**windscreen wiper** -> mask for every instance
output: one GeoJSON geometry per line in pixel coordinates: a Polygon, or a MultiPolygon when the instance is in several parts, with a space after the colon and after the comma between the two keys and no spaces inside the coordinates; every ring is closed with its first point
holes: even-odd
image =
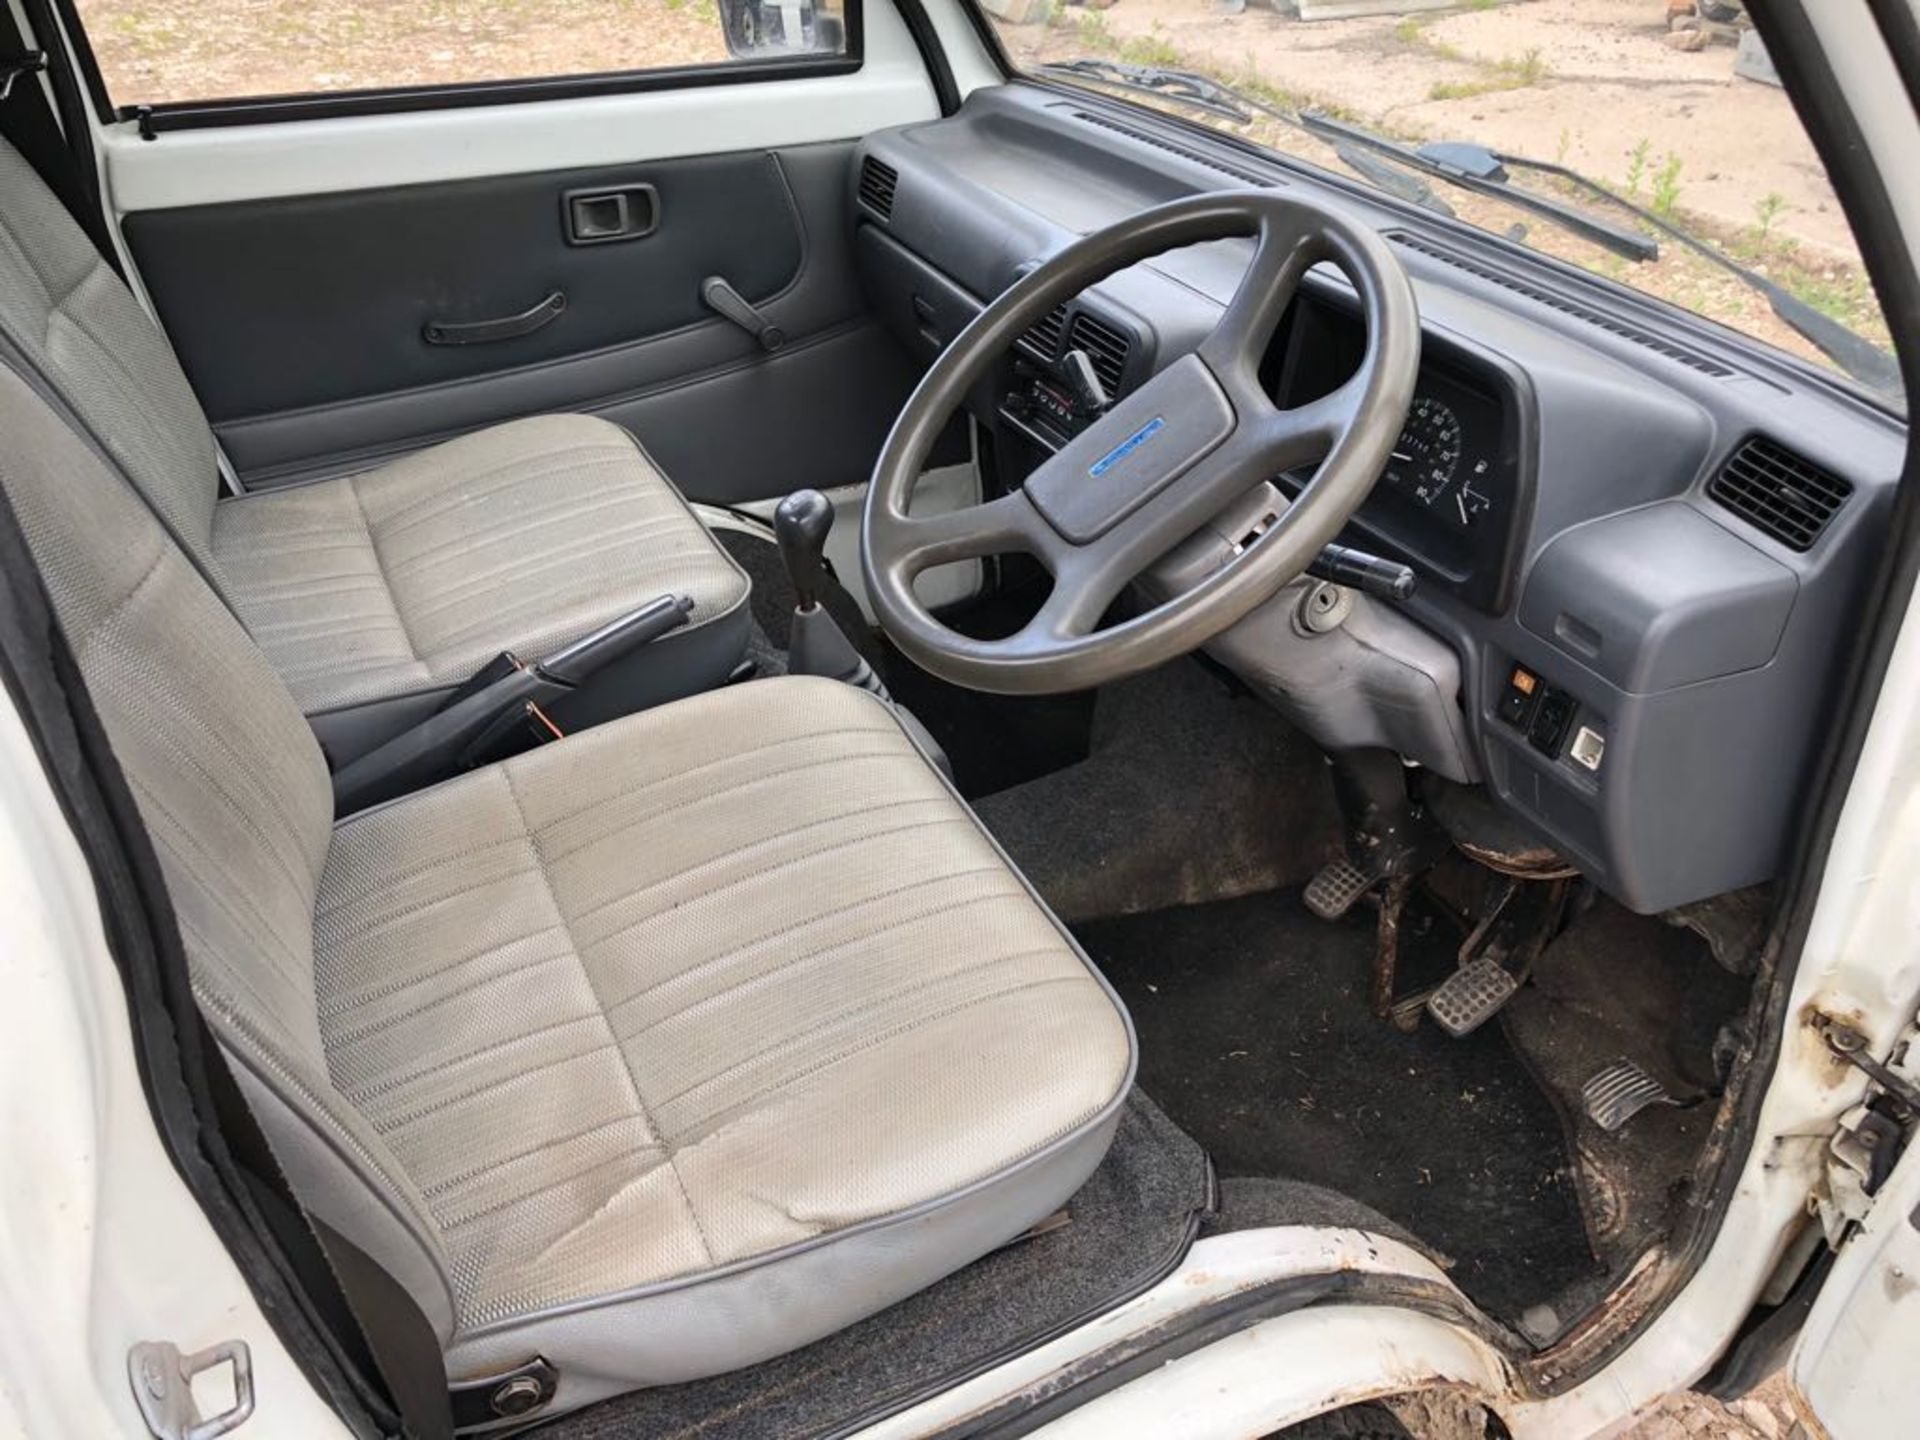
{"type": "Polygon", "coordinates": [[[1038,73],[1092,81],[1118,89],[1182,103],[1235,124],[1249,124],[1253,118],[1242,98],[1222,85],[1194,72],[1089,57],[1038,65],[1038,73]]]}
{"type": "MultiPolygon", "coordinates": [[[[1416,153],[1451,170],[1474,175],[1503,188],[1508,182],[1507,166],[1555,177],[1627,212],[1736,278],[1764,297],[1773,313],[1852,377],[1873,388],[1896,396],[1902,392],[1897,363],[1892,355],[1765,276],[1741,264],[1655,211],[1564,165],[1493,150],[1487,146],[1458,142],[1440,142],[1420,146],[1416,153]]],[[[1524,192],[1504,190],[1511,197],[1524,192]]]]}
{"type": "Polygon", "coordinates": [[[1902,383],[1894,356],[1771,280],[1732,259],[1647,207],[1643,207],[1571,168],[1462,142],[1431,142],[1411,147],[1357,124],[1314,111],[1293,112],[1195,72],[1088,57],[1039,67],[1043,71],[1184,104],[1237,124],[1250,123],[1253,112],[1274,118],[1329,145],[1342,163],[1389,193],[1451,217],[1454,213],[1421,178],[1423,174],[1530,211],[1622,257],[1641,263],[1659,258],[1659,242],[1639,231],[1615,226],[1579,207],[1512,185],[1507,166],[1554,177],[1626,212],[1732,275],[1764,297],[1773,313],[1853,378],[1883,393],[1900,395],[1902,383]]]}
{"type": "MultiPolygon", "coordinates": [[[[1088,57],[1038,66],[1039,73],[1092,82],[1130,93],[1180,103],[1230,123],[1250,124],[1256,111],[1307,133],[1313,133],[1296,114],[1192,71],[1088,57]]],[[[1342,163],[1382,189],[1450,218],[1456,213],[1419,177],[1347,144],[1331,146],[1342,163]]]]}
{"type": "Polygon", "coordinates": [[[1533,212],[1626,259],[1644,263],[1658,258],[1659,244],[1646,235],[1614,225],[1576,206],[1509,185],[1502,170],[1497,180],[1470,166],[1453,163],[1457,147],[1441,145],[1408,146],[1354,123],[1309,110],[1297,116],[1303,128],[1329,142],[1344,141],[1384,154],[1405,167],[1533,212]]]}

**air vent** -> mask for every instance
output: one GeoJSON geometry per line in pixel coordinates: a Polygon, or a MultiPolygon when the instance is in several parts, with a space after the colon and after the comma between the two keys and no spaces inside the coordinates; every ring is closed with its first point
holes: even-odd
{"type": "Polygon", "coordinates": [[[1066,324],[1067,306],[1064,301],[1035,323],[1021,338],[1019,343],[1037,358],[1047,361],[1053,361],[1058,355],[1061,336],[1066,324]]]}
{"type": "Polygon", "coordinates": [[[1850,483],[1767,438],[1754,436],[1741,445],[1707,486],[1710,497],[1791,549],[1804,552],[1811,547],[1852,492],[1850,483]]]}
{"type": "Polygon", "coordinates": [[[1086,351],[1097,374],[1110,397],[1119,396],[1127,359],[1131,348],[1131,339],[1125,332],[1085,311],[1079,311],[1073,317],[1069,333],[1069,347],[1086,351]]]}
{"type": "Polygon", "coordinates": [[[890,218],[898,182],[898,173],[894,168],[871,156],[863,158],[858,187],[859,199],[882,220],[890,218]]]}
{"type": "Polygon", "coordinates": [[[1396,244],[1452,266],[1657,353],[1698,372],[1717,378],[1729,378],[1736,372],[1721,363],[1667,341],[1655,335],[1494,268],[1485,266],[1402,231],[1389,231],[1387,236],[1396,244]]]}
{"type": "Polygon", "coordinates": [[[1091,125],[1128,136],[1140,142],[1248,184],[1271,189],[1277,182],[1273,177],[1248,167],[1240,166],[1150,132],[1098,114],[1077,110],[1074,117],[1091,125]]]}

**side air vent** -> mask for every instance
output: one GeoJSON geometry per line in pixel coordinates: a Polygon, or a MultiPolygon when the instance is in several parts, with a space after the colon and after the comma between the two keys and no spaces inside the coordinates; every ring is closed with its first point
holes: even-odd
{"type": "Polygon", "coordinates": [[[1270,188],[1279,183],[1273,178],[1249,167],[1244,167],[1114,119],[1086,111],[1075,110],[1075,118],[1091,125],[1128,136],[1140,142],[1250,185],[1270,188]]]}
{"type": "Polygon", "coordinates": [[[1850,483],[1771,440],[1756,435],[1743,442],[1708,485],[1708,496],[1794,551],[1808,551],[1852,492],[1850,483]]]}
{"type": "Polygon", "coordinates": [[[1132,340],[1125,332],[1085,311],[1079,311],[1073,317],[1069,333],[1069,347],[1085,351],[1109,396],[1118,396],[1132,340]]]}
{"type": "Polygon", "coordinates": [[[863,160],[858,186],[859,199],[882,220],[890,218],[898,182],[898,174],[895,169],[872,156],[866,156],[863,160]]]}
{"type": "Polygon", "coordinates": [[[1491,267],[1485,266],[1403,231],[1389,231],[1387,236],[1393,243],[1459,269],[1654,352],[1705,375],[1724,379],[1736,373],[1730,367],[1593,309],[1491,267]]]}
{"type": "Polygon", "coordinates": [[[1038,321],[1023,335],[1018,343],[1037,358],[1050,362],[1058,356],[1061,337],[1066,325],[1067,304],[1063,302],[1038,321]]]}

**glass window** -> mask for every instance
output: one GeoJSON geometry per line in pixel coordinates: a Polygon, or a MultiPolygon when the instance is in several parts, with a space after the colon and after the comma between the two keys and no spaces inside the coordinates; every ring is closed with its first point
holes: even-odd
{"type": "Polygon", "coordinates": [[[1824,171],[1763,50],[1734,0],[1538,0],[1522,5],[1471,0],[1443,10],[1416,0],[1382,0],[1374,9],[1407,12],[1353,16],[1354,0],[1122,0],[1071,5],[1060,0],[981,0],[1015,66],[1163,109],[1410,197],[1428,189],[1436,208],[1711,318],[1899,397],[1888,331],[1845,218],[1824,171]],[[1625,232],[1604,245],[1529,207],[1419,171],[1421,147],[1447,141],[1476,145],[1499,156],[1507,185],[1625,232]],[[1868,346],[1819,344],[1807,334],[1833,321],[1868,346]],[[1637,217],[1583,184],[1590,179],[1648,213],[1637,217]],[[1512,156],[1563,167],[1559,172],[1515,164],[1512,156]],[[1189,72],[1198,83],[1167,80],[1167,69],[1189,72]],[[1718,261],[1750,270],[1758,287],[1718,261]]]}
{"type": "Polygon", "coordinates": [[[495,82],[843,57],[848,54],[845,0],[439,0],[418,4],[392,0],[77,0],[78,12],[113,104],[124,107],[495,82]]]}

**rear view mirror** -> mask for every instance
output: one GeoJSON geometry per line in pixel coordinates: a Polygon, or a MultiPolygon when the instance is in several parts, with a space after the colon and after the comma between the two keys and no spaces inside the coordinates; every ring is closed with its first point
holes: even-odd
{"type": "Polygon", "coordinates": [[[843,54],[845,50],[845,29],[839,5],[823,6],[812,0],[717,0],[729,54],[742,59],[772,59],[798,55],[843,54]]]}

